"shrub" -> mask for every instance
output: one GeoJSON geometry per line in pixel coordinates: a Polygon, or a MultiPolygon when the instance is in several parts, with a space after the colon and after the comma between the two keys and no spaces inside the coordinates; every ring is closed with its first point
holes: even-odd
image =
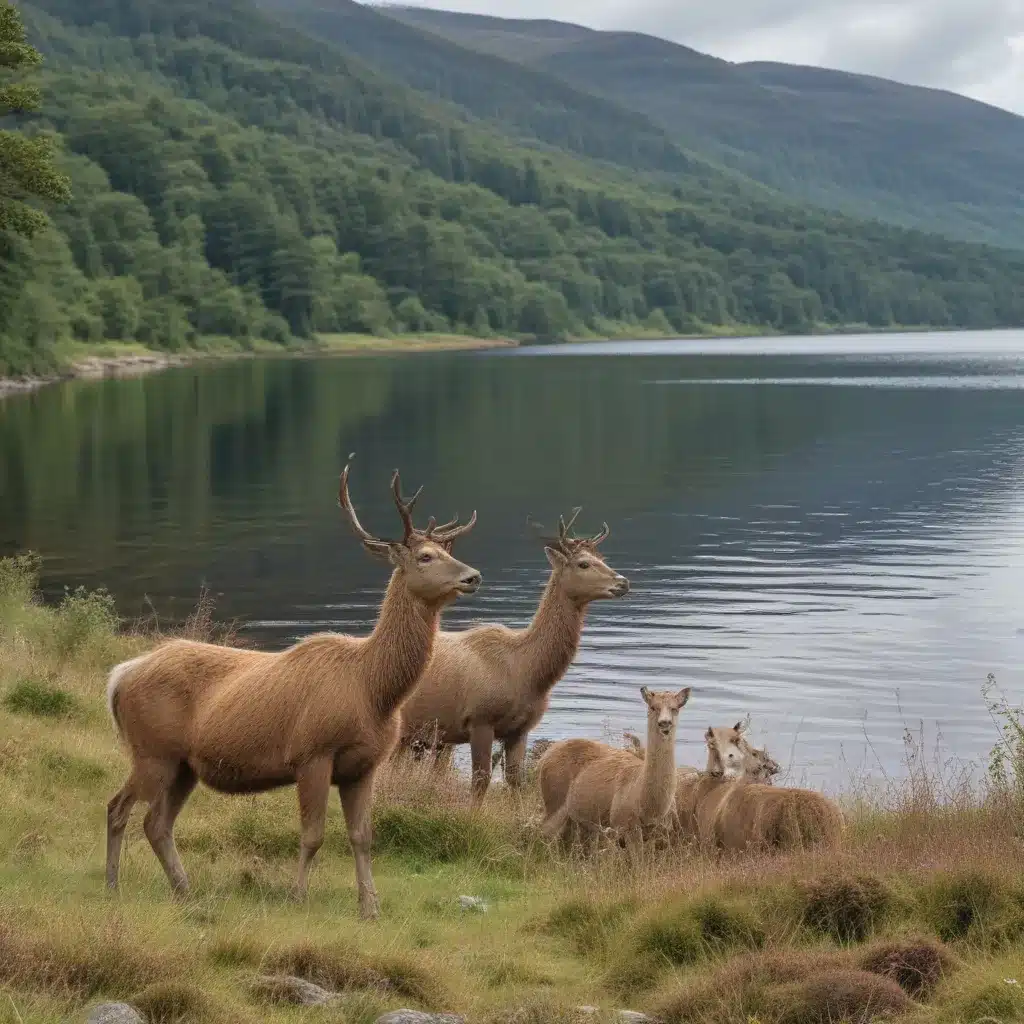
{"type": "Polygon", "coordinates": [[[871,876],[820,878],[802,886],[800,892],[803,904],[802,921],[812,929],[843,943],[863,941],[894,903],[891,892],[881,880],[871,876]]]}
{"type": "Polygon", "coordinates": [[[939,876],[922,894],[926,915],[940,938],[948,942],[978,936],[994,927],[1007,902],[1000,882],[990,876],[976,872],[939,876]]]}
{"type": "Polygon", "coordinates": [[[19,608],[32,602],[37,586],[41,569],[41,558],[37,553],[29,552],[0,559],[0,607],[8,605],[19,608]]]}
{"type": "Polygon", "coordinates": [[[4,705],[7,710],[13,713],[49,718],[71,717],[80,709],[79,701],[72,695],[56,687],[35,679],[24,679],[15,684],[4,697],[4,705]]]}
{"type": "Polygon", "coordinates": [[[54,622],[52,642],[54,654],[63,662],[83,653],[92,653],[103,658],[109,653],[120,624],[112,596],[104,589],[89,592],[82,586],[72,592],[65,589],[65,595],[57,610],[54,622]]]}
{"type": "Polygon", "coordinates": [[[488,863],[491,868],[499,870],[522,863],[513,841],[500,823],[460,810],[441,808],[430,811],[399,805],[376,806],[374,810],[374,853],[392,854],[420,864],[449,863],[466,860],[488,863]]]}
{"type": "Polygon", "coordinates": [[[658,912],[642,925],[637,936],[636,945],[639,950],[653,954],[675,965],[691,964],[709,955],[722,953],[727,950],[758,947],[764,940],[764,931],[754,911],[738,902],[728,900],[718,895],[707,895],[692,901],[688,901],[658,912]]]}
{"type": "Polygon", "coordinates": [[[898,941],[881,943],[870,948],[862,955],[859,962],[862,970],[888,978],[896,983],[913,998],[920,998],[929,996],[945,975],[953,971],[954,959],[945,947],[930,939],[909,939],[898,941]]]}

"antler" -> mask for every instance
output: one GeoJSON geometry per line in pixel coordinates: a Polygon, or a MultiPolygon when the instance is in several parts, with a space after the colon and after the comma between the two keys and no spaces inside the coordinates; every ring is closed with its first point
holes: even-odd
{"type": "Polygon", "coordinates": [[[441,527],[436,528],[431,534],[428,530],[428,534],[433,539],[445,544],[449,544],[455,539],[471,531],[477,522],[477,513],[475,509],[465,524],[458,525],[458,517],[441,527]]]}
{"type": "Polygon", "coordinates": [[[350,453],[349,458],[340,477],[338,504],[346,512],[351,526],[358,537],[365,543],[371,545],[379,545],[388,543],[385,539],[376,537],[368,532],[359,521],[349,495],[348,483],[351,461],[354,457],[354,453],[350,453]]]}
{"type": "Polygon", "coordinates": [[[412,510],[423,489],[422,485],[408,501],[403,500],[401,489],[399,470],[395,469],[392,477],[391,486],[395,504],[403,523],[404,534],[402,543],[407,545],[414,534],[418,532],[415,527],[412,520],[412,510]]]}
{"type": "Polygon", "coordinates": [[[545,536],[544,527],[528,516],[527,521],[528,525],[537,531],[545,543],[557,547],[566,554],[570,555],[584,545],[595,548],[603,542],[610,534],[610,530],[606,522],[602,526],[602,530],[592,537],[586,538],[578,538],[569,535],[583,507],[579,506],[573,508],[567,523],[562,515],[558,516],[558,537],[545,536]]]}

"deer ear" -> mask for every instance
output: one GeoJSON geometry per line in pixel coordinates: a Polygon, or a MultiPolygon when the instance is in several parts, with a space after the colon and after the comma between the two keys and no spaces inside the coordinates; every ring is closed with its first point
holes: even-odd
{"type": "Polygon", "coordinates": [[[550,546],[545,546],[544,550],[548,561],[553,570],[563,569],[567,566],[568,560],[564,554],[557,549],[550,546]]]}
{"type": "Polygon", "coordinates": [[[741,719],[734,727],[734,732],[742,736],[744,729],[744,723],[741,719]]]}
{"type": "Polygon", "coordinates": [[[642,686],[640,689],[641,695],[646,704],[651,705],[652,694],[650,690],[647,686],[642,686]]]}
{"type": "Polygon", "coordinates": [[[675,694],[674,699],[674,704],[676,709],[679,710],[683,708],[689,700],[691,693],[691,687],[686,687],[675,694]]]}
{"type": "Polygon", "coordinates": [[[393,564],[398,564],[395,559],[392,549],[395,545],[386,541],[364,539],[362,542],[364,549],[370,554],[376,557],[389,561],[393,564]]]}
{"type": "Polygon", "coordinates": [[[714,733],[712,727],[708,727],[705,734],[705,739],[709,742],[713,741],[714,737],[714,733]]]}

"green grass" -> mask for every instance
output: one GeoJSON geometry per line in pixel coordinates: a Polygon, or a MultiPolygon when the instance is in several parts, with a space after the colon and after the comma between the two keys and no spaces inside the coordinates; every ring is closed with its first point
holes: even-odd
{"type": "MultiPolygon", "coordinates": [[[[651,849],[635,864],[620,850],[561,850],[542,843],[532,822],[540,809],[534,792],[518,802],[496,783],[480,811],[470,811],[467,782],[456,775],[433,776],[417,766],[384,767],[375,800],[374,874],[384,913],[376,924],[358,920],[351,854],[335,801],[306,904],[289,899],[298,843],[294,791],[230,799],[200,789],[181,817],[176,838],[194,888],[188,901],[174,902],[135,814],[126,839],[120,896],[106,895],[102,875],[106,803],[128,768],[105,716],[104,676],[111,665],[144,649],[152,638],[124,631],[106,596],[71,592],[56,608],[32,600],[37,559],[0,560],[0,895],[0,1021],[46,1024],[83,1018],[90,1001],[128,998],[153,1022],[371,1022],[384,1010],[405,1006],[461,1012],[473,1023],[579,1021],[578,1005],[599,1006],[604,1020],[623,1005],[656,1014],[669,1024],[836,1024],[884,1009],[917,1024],[970,1024],[1024,1020],[1024,865],[1017,810],[981,791],[939,804],[916,784],[896,799],[853,804],[842,849],[714,862],[680,850],[651,849]],[[295,1006],[261,975],[294,974],[339,992],[338,1000],[315,1010],[295,1006]],[[484,897],[487,913],[465,912],[458,905],[461,894],[484,897]]],[[[218,635],[206,609],[189,626],[190,636],[218,635]]]]}

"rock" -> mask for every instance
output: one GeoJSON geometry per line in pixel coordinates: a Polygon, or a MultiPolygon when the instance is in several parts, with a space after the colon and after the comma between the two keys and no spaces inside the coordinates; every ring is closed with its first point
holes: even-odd
{"type": "Polygon", "coordinates": [[[643,1013],[637,1011],[620,1009],[614,1012],[618,1021],[622,1024],[654,1024],[655,1019],[643,1013]]]}
{"type": "Polygon", "coordinates": [[[135,1008],[126,1003],[116,1002],[100,1003],[90,1009],[87,1019],[87,1024],[145,1024],[144,1019],[135,1008]]]}
{"type": "Polygon", "coordinates": [[[399,1009],[384,1014],[376,1019],[375,1024],[465,1024],[464,1018],[458,1015],[445,1013],[434,1014],[408,1009],[399,1009]]]}
{"type": "Polygon", "coordinates": [[[472,910],[483,913],[488,910],[488,905],[482,898],[465,895],[459,895],[459,901],[460,907],[464,910],[472,910]]]}
{"type": "Polygon", "coordinates": [[[302,978],[289,975],[264,976],[256,977],[249,989],[254,996],[266,1002],[311,1006],[323,1005],[339,997],[338,995],[302,978]]]}

